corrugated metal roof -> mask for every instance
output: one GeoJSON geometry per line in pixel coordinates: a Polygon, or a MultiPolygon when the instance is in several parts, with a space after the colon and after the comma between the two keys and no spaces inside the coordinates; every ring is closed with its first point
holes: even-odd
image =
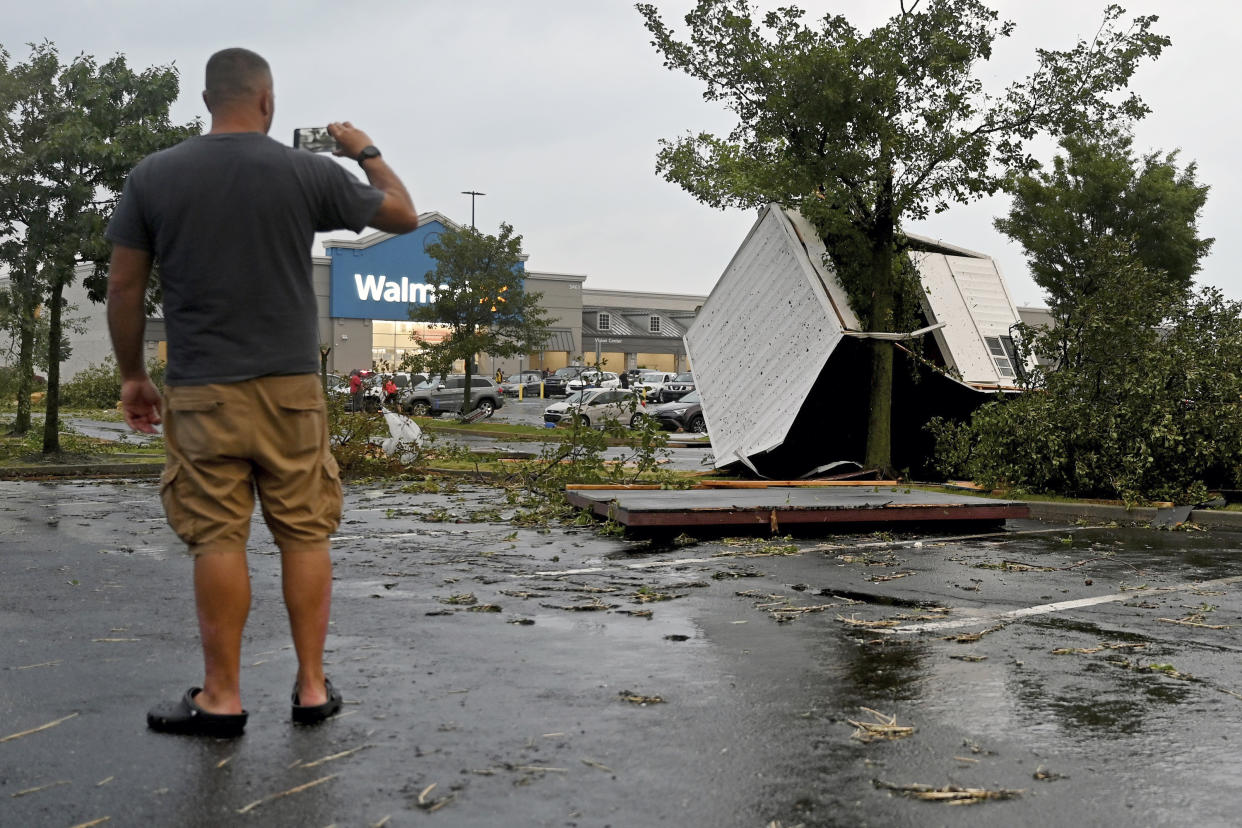
{"type": "Polygon", "coordinates": [[[552,329],[549,333],[548,339],[544,343],[542,347],[534,350],[549,351],[563,351],[573,353],[579,350],[575,347],[572,331],[565,329],[552,329]]]}
{"type": "MultiPolygon", "coordinates": [[[[583,307],[583,328],[585,336],[617,336],[682,338],[686,332],[687,326],[684,322],[680,323],[669,312],[656,309],[646,309],[595,307],[583,307]],[[598,314],[602,312],[609,315],[609,328],[599,329],[598,314]],[[650,331],[650,318],[654,316],[660,319],[660,330],[656,332],[650,331]]],[[[688,314],[689,318],[693,319],[694,314],[688,314]]]]}

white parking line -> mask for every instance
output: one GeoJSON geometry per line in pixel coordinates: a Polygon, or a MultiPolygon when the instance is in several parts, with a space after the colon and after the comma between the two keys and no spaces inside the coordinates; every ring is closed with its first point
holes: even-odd
{"type": "Polygon", "coordinates": [[[1132,599],[1142,596],[1229,585],[1242,581],[1242,575],[1206,581],[1185,583],[1172,586],[1065,601],[1022,608],[1002,613],[997,613],[918,624],[879,630],[887,634],[909,634],[954,629],[965,627],[1001,623],[1029,616],[1047,614],[1064,610],[1132,599]]]}

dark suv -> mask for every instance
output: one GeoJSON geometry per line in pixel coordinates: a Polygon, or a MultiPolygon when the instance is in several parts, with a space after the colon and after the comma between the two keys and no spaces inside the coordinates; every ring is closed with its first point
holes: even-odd
{"type": "MultiPolygon", "coordinates": [[[[465,375],[450,375],[445,377],[434,377],[418,386],[401,400],[401,408],[404,412],[417,416],[437,416],[444,412],[460,413],[464,401],[465,375]]],[[[503,406],[503,395],[498,385],[491,379],[476,376],[471,378],[471,403],[473,410],[482,412],[484,416],[491,416],[493,411],[503,406]]]]}
{"type": "Polygon", "coordinates": [[[676,375],[672,380],[665,382],[663,386],[658,393],[658,402],[670,402],[678,400],[696,389],[693,374],[689,372],[684,372],[676,375]]]}

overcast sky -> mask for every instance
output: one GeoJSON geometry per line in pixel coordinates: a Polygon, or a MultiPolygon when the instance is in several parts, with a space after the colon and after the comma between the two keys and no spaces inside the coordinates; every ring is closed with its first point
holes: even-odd
{"type": "MultiPolygon", "coordinates": [[[[83,52],[103,59],[122,52],[134,67],[175,64],[181,70],[182,94],[172,113],[179,122],[207,116],[200,97],[204,62],[216,49],[241,45],[262,53],[274,67],[277,107],[272,136],[289,143],[294,128],[347,119],[367,131],[405,181],[420,212],[436,210],[461,223],[470,222],[470,189],[485,192],[477,204],[477,225],[488,233],[507,220],[522,236],[532,270],[587,274],[587,287],[702,294],[709,292],[753,222],[751,213],[708,209],[653,172],[658,139],[703,130],[725,133],[733,123],[730,112],[703,102],[699,84],[664,68],[632,3],[625,0],[379,0],[351,5],[315,0],[221,0],[198,4],[151,0],[43,0],[7,8],[0,41],[16,62],[28,57],[27,42],[51,40],[66,59],[83,52]]],[[[1197,160],[1200,180],[1212,187],[1200,230],[1218,241],[1199,278],[1242,300],[1242,241],[1227,226],[1239,207],[1236,144],[1240,115],[1229,94],[1242,38],[1236,6],[1223,0],[1134,0],[1128,14],[1160,14],[1157,30],[1174,43],[1158,62],[1143,66],[1133,84],[1154,110],[1136,131],[1138,150],[1181,148],[1183,161],[1197,160]]],[[[1035,47],[1066,48],[1097,29],[1105,3],[1088,0],[1005,0],[992,5],[1018,28],[983,69],[987,82],[997,85],[1031,71],[1035,47]]],[[[1000,196],[950,211],[906,228],[995,256],[1018,304],[1043,304],[1018,247],[992,230],[991,219],[1008,208],[1000,196]]],[[[798,4],[814,18],[828,12],[845,14],[858,28],[869,29],[897,10],[897,0],[807,0],[798,4]]],[[[667,20],[680,26],[692,0],[655,0],[667,20]]],[[[1048,158],[1053,146],[1043,145],[1037,154],[1048,158]]]]}

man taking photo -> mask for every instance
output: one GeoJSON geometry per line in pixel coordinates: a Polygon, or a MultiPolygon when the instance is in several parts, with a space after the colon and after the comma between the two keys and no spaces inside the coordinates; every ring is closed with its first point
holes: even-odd
{"type": "Polygon", "coordinates": [[[362,183],[329,158],[290,148],[268,137],[274,114],[273,76],[265,59],[247,49],[220,50],[208,60],[203,98],[211,116],[211,131],[145,158],[132,171],[106,235],[113,245],[108,290],[108,322],[122,378],[121,402],[128,425],[151,434],[162,421],[168,456],[159,487],[168,521],[194,557],[194,595],[204,659],[204,680],[175,701],[162,703],[148,712],[148,725],[156,731],[221,737],[241,735],[247,720],[240,693],[241,640],[251,601],[246,549],[256,494],[281,555],[282,584],[298,665],[292,696],[292,720],[304,724],[318,723],[340,710],[342,697],[323,674],[323,653],[329,619],[332,569],[328,542],[340,519],[343,492],[329,448],[325,405],[319,378],[317,304],[312,282],[311,250],[314,232],[371,227],[400,234],[417,228],[417,214],[408,192],[365,133],[346,122],[328,125],[340,155],[358,161],[370,184],[362,183]],[[143,365],[144,296],[153,261],[159,259],[168,344],[164,397],[153,385],[143,365]]]}

